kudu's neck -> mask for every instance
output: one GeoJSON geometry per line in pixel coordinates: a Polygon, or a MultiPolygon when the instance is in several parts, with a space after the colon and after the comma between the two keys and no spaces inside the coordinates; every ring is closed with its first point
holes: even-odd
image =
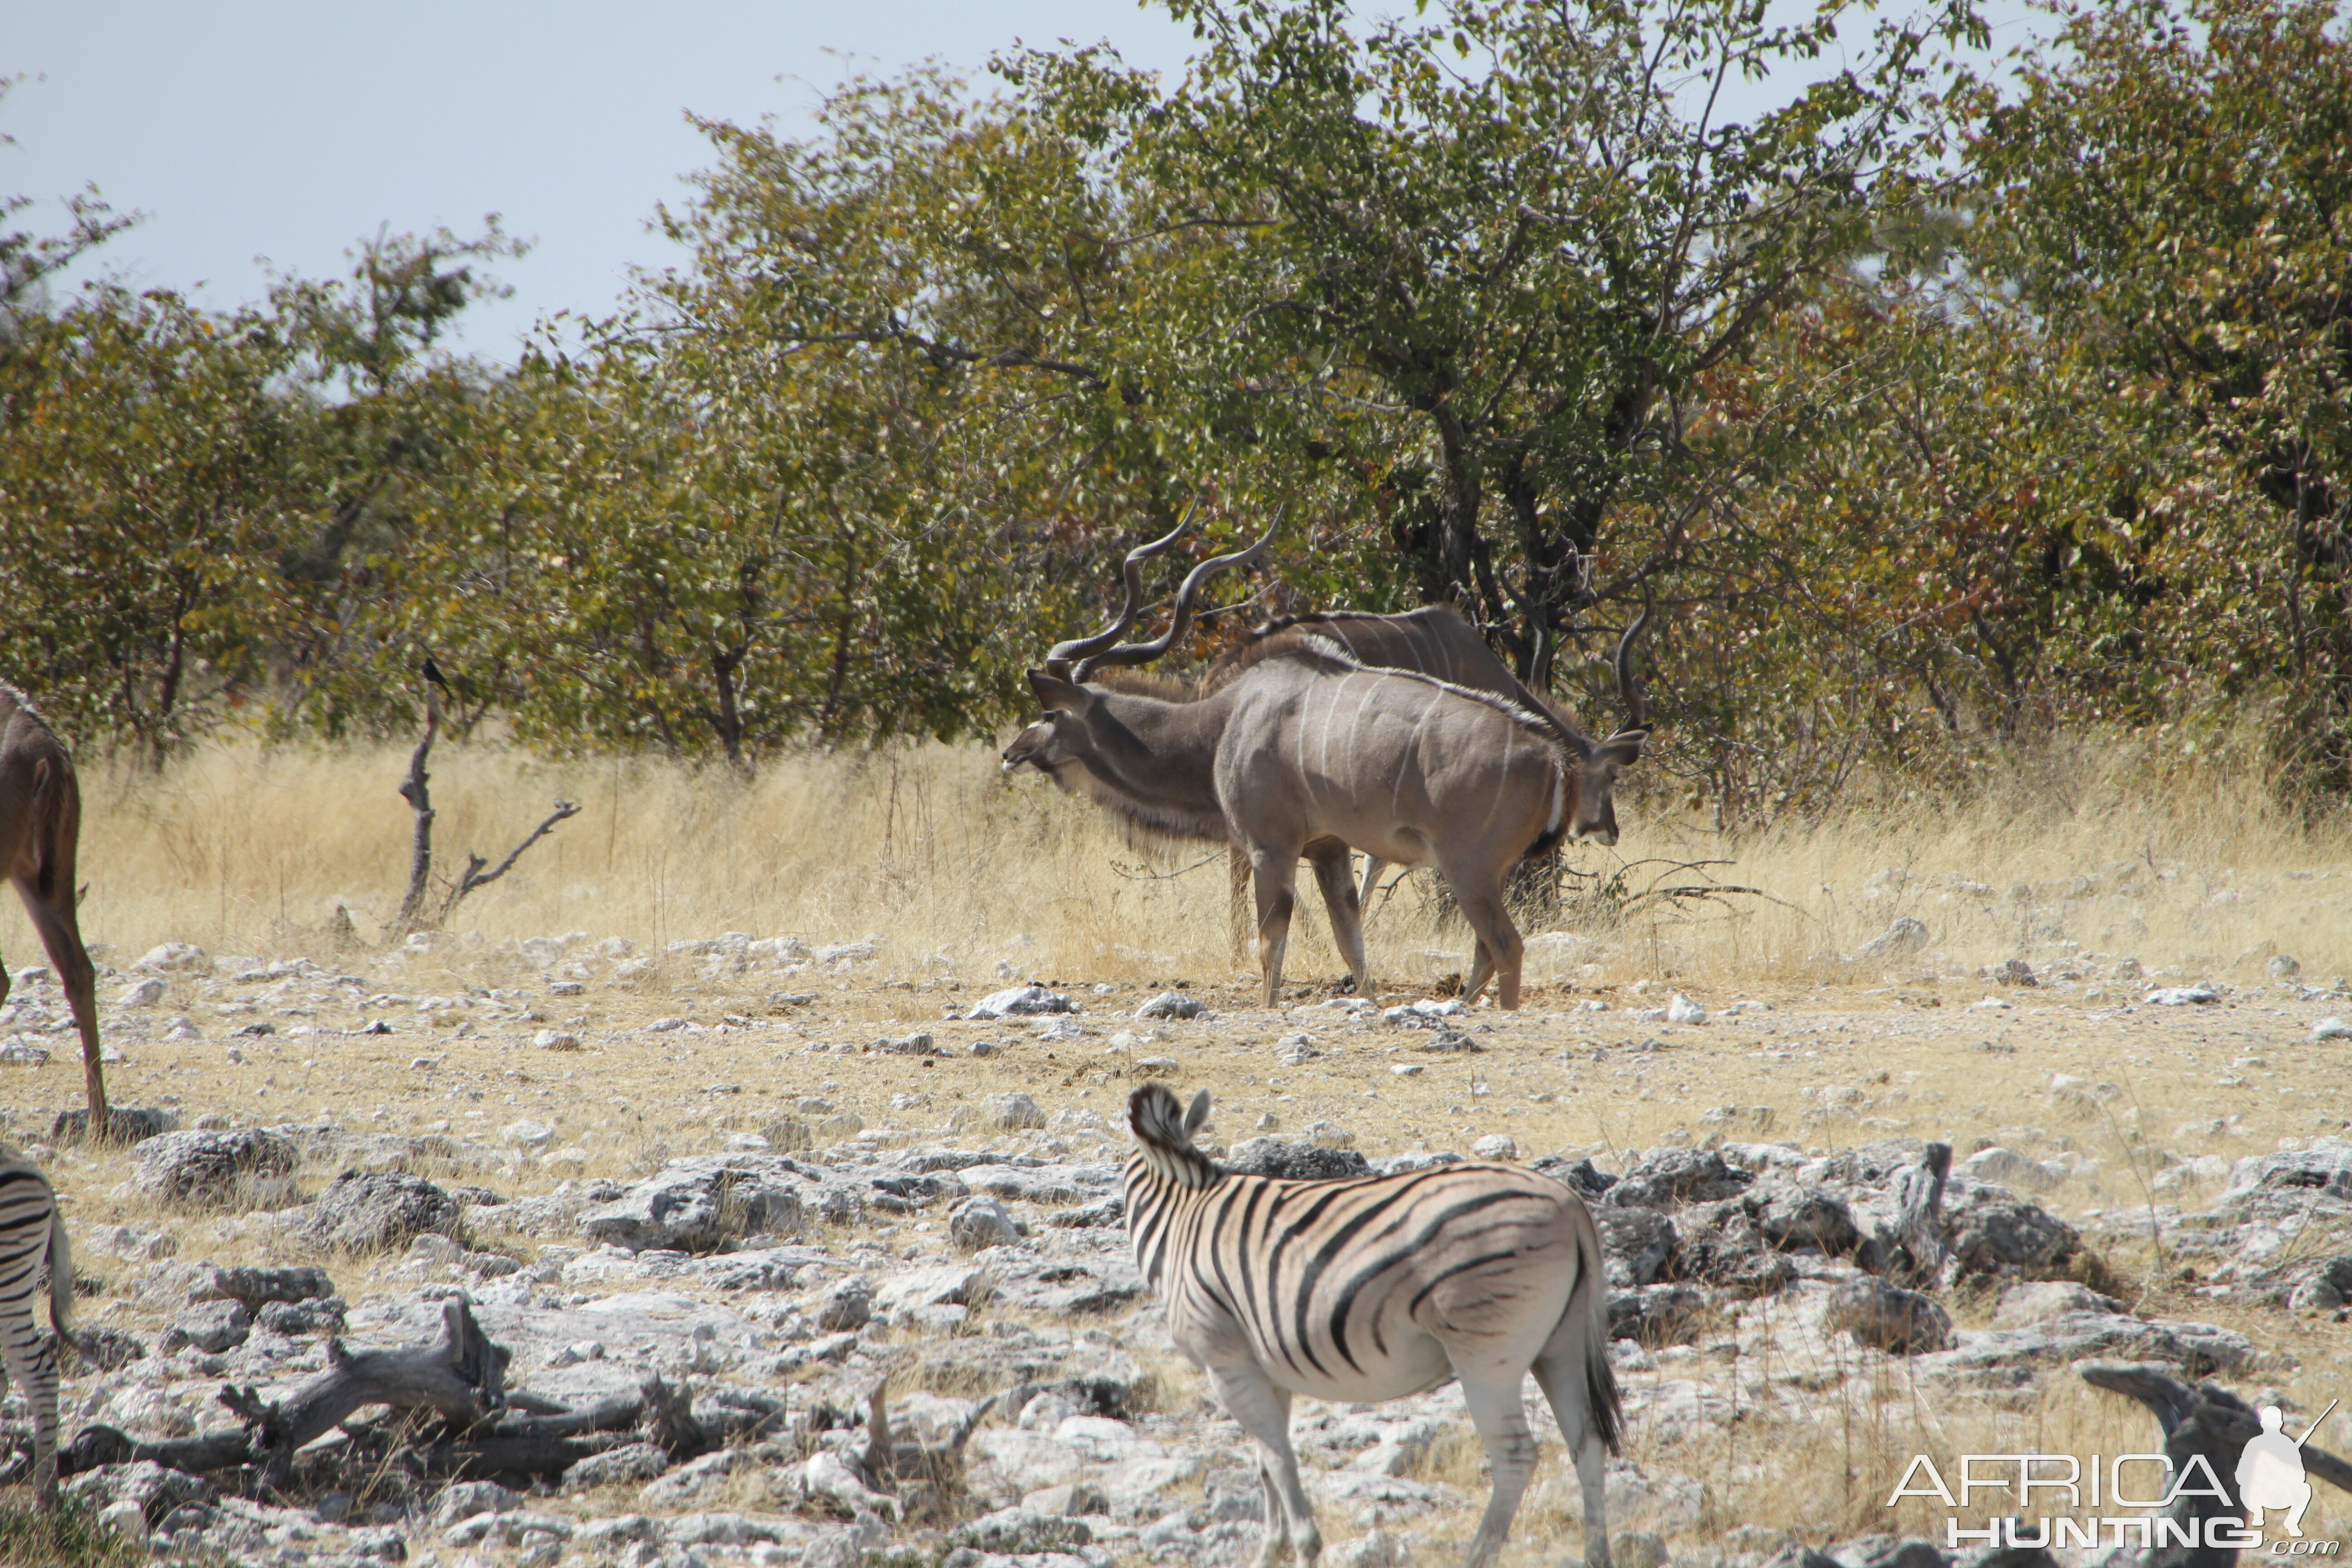
{"type": "Polygon", "coordinates": [[[1232,700],[1223,691],[1185,703],[1097,689],[1097,700],[1084,726],[1088,746],[1082,757],[1098,800],[1151,827],[1189,837],[1223,838],[1226,834],[1214,787],[1214,761],[1232,700]]]}

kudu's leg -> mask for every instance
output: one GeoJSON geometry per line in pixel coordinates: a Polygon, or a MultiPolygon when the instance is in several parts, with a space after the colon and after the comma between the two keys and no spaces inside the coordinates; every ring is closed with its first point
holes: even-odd
{"type": "Polygon", "coordinates": [[[60,757],[41,757],[33,765],[28,816],[21,821],[25,834],[16,862],[7,868],[57,972],[76,1018],[81,1043],[89,1121],[87,1135],[94,1142],[106,1142],[111,1131],[102,1073],[93,967],[78,928],[76,869],[79,811],[79,791],[69,766],[60,757]]]}
{"type": "Polygon", "coordinates": [[[1351,854],[1345,845],[1333,838],[1308,847],[1308,852],[1330,920],[1336,943],[1354,980],[1357,995],[1368,998],[1374,994],[1363,942],[1360,908],[1351,872],[1351,854]]]}
{"type": "Polygon", "coordinates": [[[1295,872],[1300,847],[1293,844],[1273,851],[1261,845],[1251,847],[1258,932],[1258,953],[1265,979],[1265,1005],[1278,1005],[1281,975],[1289,925],[1295,907],[1295,872]]]}
{"type": "Polygon", "coordinates": [[[102,1142],[110,1136],[110,1122],[103,1080],[93,965],[78,928],[69,862],[60,881],[45,895],[28,879],[18,881],[18,890],[60,980],[75,1016],[81,1043],[89,1116],[89,1139],[102,1142]]]}
{"type": "Polygon", "coordinates": [[[1360,911],[1368,912],[1373,894],[1378,890],[1378,880],[1385,863],[1376,857],[1366,855],[1360,881],[1360,911]]]}
{"type": "Polygon", "coordinates": [[[1516,1009],[1519,1002],[1523,943],[1508,914],[1498,875],[1456,878],[1449,874],[1446,881],[1454,891],[1458,907],[1479,938],[1472,973],[1463,997],[1465,1005],[1475,1001],[1491,973],[1497,981],[1498,1005],[1505,1009],[1516,1009]]]}
{"type": "Polygon", "coordinates": [[[1249,854],[1240,844],[1229,846],[1229,931],[1234,954],[1238,960],[1247,950],[1247,931],[1245,897],[1251,882],[1252,868],[1249,854]]]}

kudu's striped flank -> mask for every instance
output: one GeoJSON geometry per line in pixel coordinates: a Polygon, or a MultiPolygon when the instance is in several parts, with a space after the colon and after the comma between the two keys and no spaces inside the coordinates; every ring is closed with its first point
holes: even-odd
{"type": "Polygon", "coordinates": [[[1185,1111],[1166,1087],[1149,1083],[1131,1095],[1128,1113],[1138,1148],[1124,1170],[1126,1215],[1142,1273],[1161,1293],[1175,1347],[1209,1375],[1227,1410],[1257,1442],[1266,1500],[1262,1568],[1293,1547],[1310,1568],[1321,1548],[1287,1431],[1292,1396],[1368,1403],[1420,1393],[1456,1376],[1492,1465],[1495,1490],[1469,1551],[1465,1568],[1481,1568],[1505,1541],[1537,1458],[1521,1389],[1530,1371],[1555,1413],[1579,1473],[1590,1568],[1609,1568],[1602,1484],[1604,1452],[1617,1448],[1621,1410],[1607,1352],[1608,1308],[1601,1239],[1581,1201],[1559,1184],[1517,1165],[1459,1163],[1384,1176],[1297,1182],[1229,1173],[1192,1145],[1192,1133],[1207,1121],[1211,1096],[1203,1089],[1185,1111]]]}
{"type": "Polygon", "coordinates": [[[36,1309],[46,1263],[50,1321],[59,1336],[69,1329],[73,1273],[65,1228],[49,1182],[37,1167],[21,1161],[0,1162],[0,1352],[8,1374],[23,1391],[33,1418],[36,1458],[34,1479],[37,1508],[52,1508],[58,1497],[57,1468],[58,1372],[49,1332],[37,1322],[36,1309]]]}

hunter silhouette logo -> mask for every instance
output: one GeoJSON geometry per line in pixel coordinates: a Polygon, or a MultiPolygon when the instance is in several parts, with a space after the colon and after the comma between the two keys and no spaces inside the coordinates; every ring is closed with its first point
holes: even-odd
{"type": "Polygon", "coordinates": [[[2312,1422],[2301,1438],[2289,1438],[2284,1430],[2284,1415],[2279,1405],[2264,1405],[2260,1412],[2263,1432],[2246,1443],[2234,1473],[2249,1529],[2260,1531],[2266,1510],[2286,1510],[2284,1527],[2290,1537],[2302,1538],[2301,1521],[2312,1497],[2301,1448],[2338,1402],[2333,1399],[2318,1419],[2312,1422]]]}
{"type": "Polygon", "coordinates": [[[2255,1411],[2231,1397],[2206,1412],[2238,1430],[2252,1416],[2259,1427],[2241,1447],[2228,1482],[2221,1467],[2231,1463],[2217,1441],[2210,1455],[2192,1444],[2179,1458],[2162,1452],[2078,1456],[2044,1452],[1946,1456],[1914,1455],[1885,1504],[1893,1509],[1907,1499],[1934,1499],[1947,1510],[1943,1544],[1951,1552],[1977,1546],[1994,1551],[2139,1549],[2144,1553],[2259,1551],[2273,1558],[2339,1557],[2344,1542],[2306,1538],[2302,1525],[2314,1494],[2309,1472],[2352,1491],[2344,1461],[2306,1445],[2341,1402],[2332,1399],[2298,1437],[2285,1429],[2284,1412],[2274,1404],[2255,1411]],[[1987,1491],[2002,1494],[2002,1507],[1989,1518],[1979,1499],[1987,1491]],[[1978,1511],[1984,1523],[1964,1528],[1961,1515],[1978,1511]]]}

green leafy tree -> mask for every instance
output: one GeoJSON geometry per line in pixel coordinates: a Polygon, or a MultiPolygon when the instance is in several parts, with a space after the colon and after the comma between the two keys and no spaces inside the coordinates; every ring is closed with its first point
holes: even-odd
{"type": "MultiPolygon", "coordinates": [[[[278,279],[268,302],[294,355],[283,399],[299,431],[289,450],[299,509],[279,545],[272,578],[273,727],[336,735],[405,722],[411,714],[421,651],[402,635],[393,595],[404,588],[433,595],[446,587],[407,568],[433,549],[419,537],[418,504],[517,408],[499,373],[439,346],[458,317],[474,301],[510,292],[485,267],[526,252],[490,215],[480,236],[461,239],[444,228],[423,236],[380,233],[356,248],[346,278],[330,280],[278,279]]],[[[505,694],[493,683],[469,682],[453,705],[452,726],[464,734],[505,694]]]]}
{"type": "Polygon", "coordinates": [[[1768,26],[1753,7],[1457,4],[1361,31],[1341,0],[1297,5],[1182,1],[1171,6],[1205,42],[1181,88],[1160,95],[1096,55],[1030,55],[1004,64],[1136,195],[1142,230],[1215,234],[1177,335],[1194,354],[1175,374],[1223,394],[1216,422],[1240,438],[1357,459],[1422,598],[1454,600],[1500,641],[1525,678],[1548,686],[1562,637],[1600,597],[1622,595],[1679,557],[1672,530],[1633,545],[1609,535],[1622,510],[1690,484],[1683,433],[1702,375],[1741,357],[1758,329],[1849,254],[1937,128],[1924,116],[1925,29],[1883,26],[1855,68],[1823,75],[1786,108],[1737,125],[1715,112],[1725,84],[1816,55],[1836,34],[1837,6],[1792,29],[1768,26]]]}
{"type": "Polygon", "coordinates": [[[257,610],[288,510],[283,479],[289,426],[277,384],[292,362],[287,341],[266,312],[203,312],[173,295],[96,285],[54,312],[24,317],[0,366],[0,601],[10,605],[10,657],[17,675],[77,736],[127,740],[152,759],[255,691],[263,666],[257,610]]]}
{"type": "Polygon", "coordinates": [[[2172,650],[2238,694],[2274,686],[2287,694],[2291,721],[2279,738],[2305,777],[2340,789],[2352,780],[2352,59],[2338,6],[2321,0],[2139,0],[2065,14],[2053,50],[2026,59],[2016,102],[1987,106],[1969,159],[1983,189],[1977,249],[1985,268],[2110,372],[2113,399],[2138,408],[2155,440],[2185,437],[2188,459],[2175,494],[2119,494],[2116,507],[2135,542],[2165,560],[2161,626],[2172,650]],[[2233,501],[2249,486],[2270,503],[2267,525],[2233,501]]]}

